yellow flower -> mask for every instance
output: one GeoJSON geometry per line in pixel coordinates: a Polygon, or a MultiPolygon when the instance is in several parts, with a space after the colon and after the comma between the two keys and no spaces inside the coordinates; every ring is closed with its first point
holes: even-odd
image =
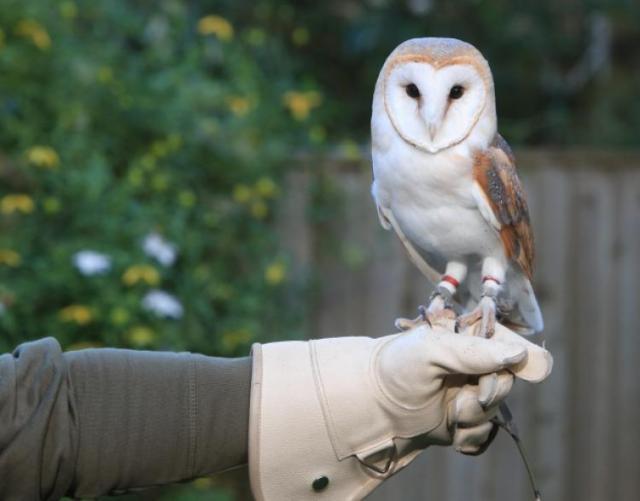
{"type": "Polygon", "coordinates": [[[128,174],[128,180],[132,187],[139,187],[143,184],[144,178],[144,174],[141,168],[133,167],[128,174]]]}
{"type": "Polygon", "coordinates": [[[59,9],[62,16],[67,19],[72,19],[76,17],[78,13],[78,9],[76,4],[72,1],[65,1],[60,5],[59,9]]]}
{"type": "Polygon", "coordinates": [[[255,183],[255,191],[261,196],[265,198],[272,198],[276,196],[278,192],[278,188],[273,180],[267,177],[262,177],[255,183]]]}
{"type": "Polygon", "coordinates": [[[46,213],[50,214],[54,214],[60,211],[61,204],[58,198],[52,197],[46,197],[43,202],[43,208],[46,213]]]}
{"type": "Polygon", "coordinates": [[[197,26],[198,32],[202,35],[213,35],[224,41],[228,41],[233,38],[234,30],[230,22],[221,16],[213,15],[209,15],[200,19],[197,26]]]}
{"type": "Polygon", "coordinates": [[[18,23],[15,30],[17,35],[30,39],[35,46],[42,50],[46,50],[50,48],[51,44],[51,39],[47,31],[41,24],[34,20],[23,20],[18,23]]]}
{"type": "Polygon", "coordinates": [[[257,200],[252,203],[250,207],[250,211],[253,216],[257,219],[264,219],[268,214],[268,207],[262,200],[257,200]]]}
{"type": "Polygon", "coordinates": [[[312,127],[309,131],[309,137],[312,142],[318,144],[322,143],[326,138],[326,131],[324,127],[317,125],[312,127]]]}
{"type": "Polygon", "coordinates": [[[162,158],[170,153],[170,148],[168,142],[162,141],[155,141],[151,146],[151,154],[157,158],[162,158]]]}
{"type": "Polygon", "coordinates": [[[66,307],[59,312],[59,316],[63,321],[71,323],[75,323],[78,325],[85,325],[91,322],[93,318],[93,315],[90,309],[86,306],[78,304],[74,304],[66,307]]]}
{"type": "Polygon", "coordinates": [[[276,261],[278,262],[271,263],[265,270],[264,274],[265,280],[268,284],[273,286],[278,285],[283,282],[286,277],[286,269],[285,265],[280,261],[276,261]]]}
{"type": "Polygon", "coordinates": [[[30,196],[23,194],[13,194],[4,196],[0,201],[0,211],[4,214],[11,214],[16,212],[29,213],[33,212],[35,206],[33,200],[30,196]]]}
{"type": "Polygon", "coordinates": [[[37,167],[55,169],[59,164],[59,157],[56,151],[52,148],[48,146],[33,146],[27,150],[26,155],[29,163],[37,167]]]}
{"type": "Polygon", "coordinates": [[[141,282],[152,286],[157,285],[160,281],[160,274],[155,267],[148,265],[134,265],[126,269],[122,277],[123,282],[127,285],[131,286],[141,282]]]}
{"type": "Polygon", "coordinates": [[[218,283],[212,287],[212,291],[215,298],[221,300],[225,301],[230,299],[234,297],[235,291],[233,287],[227,284],[222,283],[218,283]]]}
{"type": "Polygon", "coordinates": [[[233,189],[233,199],[237,202],[243,204],[248,202],[252,197],[252,193],[251,188],[244,184],[237,184],[233,189]]]}
{"type": "Polygon", "coordinates": [[[126,337],[129,343],[135,346],[144,346],[152,344],[156,337],[154,331],[148,327],[144,326],[134,326],[127,332],[126,337]]]}
{"type": "Polygon", "coordinates": [[[238,329],[236,330],[229,331],[222,334],[222,346],[225,351],[232,351],[238,347],[242,345],[248,344],[252,339],[252,335],[250,331],[246,329],[238,329]]]}
{"type": "Polygon", "coordinates": [[[112,81],[113,81],[113,71],[111,67],[107,66],[102,66],[98,69],[97,76],[97,80],[101,83],[106,84],[112,81]]]}
{"type": "Polygon", "coordinates": [[[362,157],[360,149],[358,145],[355,141],[351,140],[344,140],[340,146],[340,149],[344,157],[348,160],[356,160],[362,157]]]}
{"type": "Polygon", "coordinates": [[[177,150],[182,146],[183,142],[182,136],[180,134],[176,133],[171,133],[167,138],[167,142],[169,146],[169,148],[173,151],[177,150]]]}
{"type": "Polygon", "coordinates": [[[0,249],[0,264],[2,264],[11,267],[15,267],[21,264],[21,256],[16,252],[10,249],[0,249]]]}
{"type": "Polygon", "coordinates": [[[309,31],[303,27],[299,27],[294,29],[291,36],[292,40],[295,45],[300,46],[306,45],[309,41],[310,36],[309,31]]]}
{"type": "Polygon", "coordinates": [[[95,348],[99,348],[103,346],[101,343],[92,341],[81,341],[72,344],[66,347],[65,346],[65,351],[72,351],[88,349],[95,348]]]}
{"type": "Polygon", "coordinates": [[[140,160],[140,165],[142,169],[146,171],[150,171],[154,169],[157,165],[157,161],[155,157],[151,154],[147,153],[142,156],[140,160]]]}
{"type": "Polygon", "coordinates": [[[251,103],[249,99],[245,97],[237,96],[232,96],[227,100],[227,104],[229,109],[234,115],[238,117],[242,117],[246,115],[251,109],[251,103]]]}
{"type": "Polygon", "coordinates": [[[125,325],[129,320],[130,316],[128,311],[122,307],[116,307],[111,311],[110,318],[113,325],[120,326],[125,325]]]}
{"type": "Polygon", "coordinates": [[[178,195],[178,200],[180,204],[184,207],[189,208],[194,206],[196,202],[196,195],[190,190],[181,190],[178,195]]]}
{"type": "Polygon", "coordinates": [[[162,173],[158,173],[152,177],[151,182],[152,187],[157,191],[160,192],[164,191],[168,188],[169,184],[169,179],[167,175],[162,173]]]}
{"type": "Polygon", "coordinates": [[[252,28],[247,32],[246,39],[250,45],[259,46],[263,45],[266,39],[266,35],[264,31],[258,28],[252,28]]]}
{"type": "Polygon", "coordinates": [[[208,477],[201,477],[201,478],[194,479],[193,484],[196,488],[197,489],[201,490],[205,490],[209,489],[215,485],[212,479],[208,477]]]}
{"type": "Polygon", "coordinates": [[[301,121],[305,120],[309,115],[312,109],[320,105],[322,98],[319,92],[313,91],[302,92],[294,91],[289,91],[284,94],[283,98],[283,102],[290,111],[295,119],[301,121]]]}

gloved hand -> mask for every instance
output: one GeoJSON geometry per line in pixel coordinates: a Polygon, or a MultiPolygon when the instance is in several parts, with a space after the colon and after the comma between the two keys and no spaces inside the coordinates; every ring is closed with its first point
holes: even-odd
{"type": "Polygon", "coordinates": [[[404,333],[375,339],[360,337],[332,338],[306,342],[287,342],[253,346],[254,368],[250,423],[250,470],[254,494],[258,500],[361,499],[384,480],[405,466],[429,445],[453,445],[462,452],[474,454],[482,450],[492,434],[493,426],[489,421],[495,414],[497,406],[511,389],[514,374],[530,381],[540,381],[550,373],[552,360],[548,352],[499,325],[492,340],[453,332],[452,328],[423,326],[404,333]]]}

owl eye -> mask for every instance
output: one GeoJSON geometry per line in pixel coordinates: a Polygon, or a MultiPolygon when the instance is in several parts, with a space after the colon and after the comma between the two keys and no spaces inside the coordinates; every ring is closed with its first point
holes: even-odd
{"type": "Polygon", "coordinates": [[[449,98],[452,99],[457,99],[461,98],[464,93],[465,88],[459,85],[455,85],[450,89],[449,98]]]}
{"type": "Polygon", "coordinates": [[[411,83],[406,86],[406,92],[409,97],[416,99],[420,97],[420,92],[416,85],[412,83],[411,83]]]}

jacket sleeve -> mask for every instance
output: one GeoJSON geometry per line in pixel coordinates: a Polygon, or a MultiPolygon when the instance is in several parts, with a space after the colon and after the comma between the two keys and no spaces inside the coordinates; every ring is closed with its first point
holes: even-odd
{"type": "Polygon", "coordinates": [[[250,358],[228,359],[185,353],[150,352],[110,349],[95,349],[64,353],[53,338],[22,344],[13,353],[0,356],[0,499],[58,499],[64,495],[76,497],[93,497],[181,481],[246,463],[251,363],[250,358]]]}

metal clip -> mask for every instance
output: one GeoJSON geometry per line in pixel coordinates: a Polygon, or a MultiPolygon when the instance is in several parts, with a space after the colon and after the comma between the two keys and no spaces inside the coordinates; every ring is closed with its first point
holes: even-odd
{"type": "Polygon", "coordinates": [[[390,444],[384,447],[386,448],[379,449],[372,452],[366,452],[364,456],[361,452],[355,456],[362,465],[378,474],[385,475],[390,471],[397,458],[397,448],[394,442],[392,440],[390,444]],[[381,452],[391,449],[391,452],[389,456],[382,467],[376,465],[372,458],[381,452]]]}

